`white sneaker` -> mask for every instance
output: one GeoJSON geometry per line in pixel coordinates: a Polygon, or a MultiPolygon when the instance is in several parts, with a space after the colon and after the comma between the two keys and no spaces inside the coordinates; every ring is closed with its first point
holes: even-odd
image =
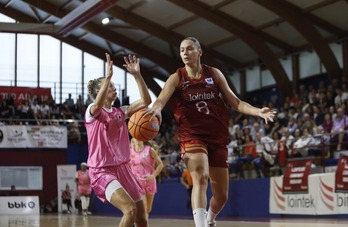
{"type": "Polygon", "coordinates": [[[216,227],[216,221],[211,221],[213,222],[208,222],[208,227],[216,227]]]}

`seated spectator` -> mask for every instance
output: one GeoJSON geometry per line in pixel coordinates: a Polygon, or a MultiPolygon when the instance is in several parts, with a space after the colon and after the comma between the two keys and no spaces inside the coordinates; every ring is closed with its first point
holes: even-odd
{"type": "Polygon", "coordinates": [[[295,118],[291,117],[290,117],[288,122],[287,127],[288,128],[291,135],[294,135],[295,130],[298,128],[295,118]]]}
{"type": "Polygon", "coordinates": [[[330,134],[325,132],[322,126],[320,124],[317,128],[316,126],[315,134],[313,135],[314,141],[313,145],[315,147],[308,149],[308,155],[311,156],[324,156],[324,157],[329,153],[328,151],[330,140],[330,134]]]}
{"type": "Polygon", "coordinates": [[[38,105],[37,99],[34,99],[32,104],[30,106],[29,114],[29,118],[35,119],[34,124],[38,124],[36,123],[39,122],[39,117],[41,109],[39,103],[38,105]]]}
{"type": "Polygon", "coordinates": [[[304,113],[302,119],[301,131],[303,131],[304,128],[307,128],[308,129],[310,134],[314,133],[313,132],[313,128],[315,127],[315,124],[313,120],[312,119],[312,118],[309,113],[304,113]]]}
{"type": "MultiPolygon", "coordinates": [[[[348,121],[348,117],[346,114],[345,116],[344,109],[341,107],[340,106],[337,110],[337,115],[335,119],[333,121],[333,126],[331,132],[331,136],[330,145],[331,143],[333,147],[334,146],[336,145],[336,150],[341,150],[343,146],[343,143],[347,143],[348,139],[347,132],[348,121]]],[[[333,152],[333,149],[332,148],[331,153],[333,152]]]]}
{"type": "Polygon", "coordinates": [[[321,111],[321,109],[316,105],[314,105],[313,108],[313,114],[314,122],[315,126],[322,125],[325,119],[325,115],[323,111],[321,111]]]}
{"type": "Polygon", "coordinates": [[[264,172],[267,177],[276,175],[281,175],[282,173],[281,169],[279,165],[279,154],[278,156],[280,146],[283,142],[279,139],[281,139],[281,135],[278,131],[274,131],[276,132],[273,132],[272,137],[273,142],[269,143],[264,143],[264,148],[265,152],[263,153],[262,157],[264,161],[264,172]]]}
{"type": "Polygon", "coordinates": [[[54,100],[50,106],[50,111],[49,111],[51,115],[51,117],[54,116],[56,120],[57,119],[61,118],[61,109],[59,105],[58,106],[54,100]]]}
{"type": "Polygon", "coordinates": [[[270,175],[266,173],[269,171],[267,170],[266,170],[268,165],[267,162],[268,162],[267,159],[264,158],[270,156],[268,155],[271,155],[266,152],[264,147],[274,142],[273,139],[267,136],[261,136],[261,134],[260,133],[256,133],[255,146],[256,144],[256,151],[258,155],[253,161],[254,167],[255,173],[256,171],[256,176],[257,178],[261,178],[262,177],[261,172],[263,173],[264,177],[268,177],[270,175]]]}
{"type": "Polygon", "coordinates": [[[294,136],[290,134],[290,132],[289,127],[288,129],[287,127],[282,129],[282,134],[281,141],[284,141],[287,149],[288,151],[291,150],[294,140],[295,139],[294,136]]]}
{"type": "Polygon", "coordinates": [[[18,104],[17,109],[17,113],[18,113],[20,118],[23,119],[28,119],[29,117],[29,111],[30,107],[27,100],[21,100],[20,104],[18,104]]]}
{"type": "Polygon", "coordinates": [[[326,113],[324,117],[324,121],[321,126],[322,126],[323,129],[325,133],[331,133],[332,128],[333,124],[333,121],[330,113],[326,113]]]}
{"type": "Polygon", "coordinates": [[[254,122],[253,124],[253,128],[252,126],[250,134],[252,135],[252,139],[255,140],[256,136],[256,133],[260,133],[262,138],[264,135],[265,137],[265,132],[263,128],[262,128],[258,122],[254,122]]]}
{"type": "Polygon", "coordinates": [[[229,158],[229,170],[230,178],[233,178],[244,179],[244,175],[243,164],[242,156],[244,155],[244,150],[243,152],[244,146],[243,148],[244,140],[241,138],[237,138],[237,146],[233,147],[233,152],[232,152],[230,157],[229,158]]]}
{"type": "Polygon", "coordinates": [[[42,115],[42,117],[41,115],[42,119],[50,119],[50,108],[47,101],[43,101],[41,105],[40,106],[40,111],[42,115]]]}
{"type": "Polygon", "coordinates": [[[68,184],[67,183],[64,191],[63,191],[61,196],[62,200],[62,203],[66,205],[67,206],[67,210],[62,211],[64,212],[71,213],[72,206],[72,202],[71,200],[72,198],[70,188],[68,184]]]}
{"type": "Polygon", "coordinates": [[[9,118],[10,116],[10,112],[8,108],[7,109],[6,101],[4,100],[0,102],[0,118],[4,118],[2,119],[9,118]]]}
{"type": "Polygon", "coordinates": [[[72,118],[74,115],[68,106],[69,105],[63,104],[61,107],[61,117],[64,119],[72,119],[72,118]]]}
{"type": "Polygon", "coordinates": [[[253,162],[254,159],[258,157],[257,153],[256,152],[256,146],[254,142],[249,134],[245,136],[244,153],[243,159],[244,163],[243,167],[249,170],[254,169],[253,162]]]}
{"type": "Polygon", "coordinates": [[[232,153],[230,158],[229,156],[230,161],[229,162],[229,168],[230,178],[244,179],[244,174],[242,156],[242,150],[240,146],[238,146],[234,148],[232,153]]]}
{"type": "Polygon", "coordinates": [[[313,145],[314,143],[314,139],[312,135],[310,133],[308,128],[304,128],[302,132],[302,136],[297,140],[294,142],[293,147],[293,157],[304,157],[308,156],[308,146],[313,145]]]}
{"type": "Polygon", "coordinates": [[[348,94],[347,92],[343,92],[342,88],[341,87],[337,87],[336,90],[336,95],[334,99],[334,101],[336,109],[337,109],[343,105],[346,101],[347,99],[348,101],[348,94]]]}

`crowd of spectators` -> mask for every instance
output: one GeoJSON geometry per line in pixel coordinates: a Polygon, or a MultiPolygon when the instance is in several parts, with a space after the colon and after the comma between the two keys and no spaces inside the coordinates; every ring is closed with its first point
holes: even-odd
{"type": "Polygon", "coordinates": [[[340,151],[348,148],[348,138],[347,129],[348,119],[347,115],[348,91],[346,82],[335,80],[328,84],[324,84],[324,82],[319,82],[317,86],[311,85],[307,87],[302,84],[297,89],[293,89],[292,95],[287,97],[280,104],[276,99],[263,104],[275,109],[278,112],[276,120],[266,125],[259,119],[246,116],[235,116],[230,118],[230,130],[231,138],[229,146],[229,152],[230,174],[231,178],[244,178],[244,170],[249,169],[255,170],[255,177],[265,177],[282,174],[282,169],[288,159],[311,158],[319,165],[326,158],[333,158],[336,151],[340,151]]]}
{"type": "MultiPolygon", "coordinates": [[[[256,99],[251,104],[258,107],[267,106],[276,110],[278,114],[274,122],[265,123],[260,119],[239,114],[231,110],[229,126],[230,133],[229,154],[229,169],[231,178],[245,178],[244,171],[249,170],[255,171],[255,177],[267,177],[282,174],[282,169],[289,158],[296,158],[317,157],[332,158],[335,151],[345,149],[348,143],[348,139],[346,131],[347,117],[348,90],[346,81],[333,80],[329,85],[321,81],[316,85],[306,86],[302,84],[293,90],[292,94],[282,100],[278,99],[267,100],[257,104],[256,99]]],[[[85,131],[83,117],[86,108],[91,100],[84,101],[81,95],[75,101],[70,94],[63,104],[58,104],[52,99],[44,100],[33,96],[17,105],[11,97],[0,101],[0,123],[8,125],[16,124],[37,125],[63,125],[68,127],[69,143],[80,143],[84,141],[85,131]]],[[[161,176],[165,178],[170,177],[180,177],[182,172],[185,167],[180,158],[180,150],[173,118],[162,121],[160,132],[154,142],[165,166],[161,176]]]]}

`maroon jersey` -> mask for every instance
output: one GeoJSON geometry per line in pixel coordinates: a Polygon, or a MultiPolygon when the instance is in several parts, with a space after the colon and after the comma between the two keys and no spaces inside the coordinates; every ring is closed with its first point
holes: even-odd
{"type": "Polygon", "coordinates": [[[174,116],[177,123],[179,139],[182,142],[187,142],[191,140],[197,139],[205,141],[211,144],[228,144],[228,112],[227,107],[221,97],[221,94],[218,86],[215,81],[214,75],[211,68],[206,65],[202,65],[203,72],[201,78],[193,80],[188,77],[185,67],[177,69],[177,73],[181,78],[179,84],[170,100],[174,112],[174,116]]]}

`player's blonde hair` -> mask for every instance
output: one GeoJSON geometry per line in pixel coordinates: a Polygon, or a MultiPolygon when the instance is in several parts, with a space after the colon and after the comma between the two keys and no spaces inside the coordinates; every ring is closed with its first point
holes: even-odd
{"type": "Polygon", "coordinates": [[[193,37],[186,37],[186,38],[182,40],[184,41],[185,40],[189,40],[193,42],[195,46],[199,49],[202,49],[200,43],[197,38],[193,37]]]}
{"type": "Polygon", "coordinates": [[[101,88],[103,80],[105,79],[104,77],[100,77],[96,79],[94,79],[89,81],[87,86],[88,92],[89,97],[93,100],[95,100],[97,95],[97,94],[96,90],[101,88]]]}

